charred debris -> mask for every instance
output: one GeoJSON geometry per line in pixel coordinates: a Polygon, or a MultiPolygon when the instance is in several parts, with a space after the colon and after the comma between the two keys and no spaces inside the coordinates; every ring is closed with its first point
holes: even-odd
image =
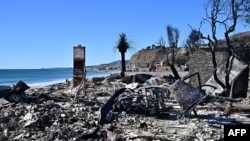
{"type": "MultiPolygon", "coordinates": [[[[137,139],[160,140],[171,140],[206,139],[223,139],[221,126],[228,123],[239,124],[243,123],[223,117],[219,118],[217,114],[205,115],[199,115],[199,110],[214,111],[219,111],[223,113],[227,110],[231,113],[242,113],[249,119],[249,102],[246,106],[242,105],[242,100],[246,99],[247,94],[243,91],[232,98],[223,96],[223,90],[212,82],[212,77],[204,86],[200,82],[200,76],[198,72],[184,77],[180,76],[173,65],[171,66],[172,74],[161,78],[146,74],[137,74],[125,77],[121,79],[119,75],[112,75],[107,78],[92,78],[87,80],[83,87],[79,86],[72,89],[68,84],[60,84],[48,86],[44,89],[40,88],[32,89],[21,80],[14,87],[6,86],[0,86],[0,108],[1,112],[0,121],[0,140],[36,140],[39,138],[41,140],[129,140],[137,139]],[[197,77],[200,85],[194,86],[188,83],[189,77],[197,77]],[[224,104],[228,102],[234,103],[228,110],[224,104]],[[191,120],[192,122],[180,122],[187,119],[191,120]],[[162,119],[156,123],[153,118],[162,119]],[[201,131],[205,134],[196,134],[201,131]],[[195,121],[196,125],[191,124],[195,121]],[[178,121],[177,124],[172,122],[178,121]]],[[[231,85],[240,78],[245,78],[248,73],[244,73],[249,67],[237,62],[232,66],[231,85]]],[[[223,73],[217,74],[222,77],[223,73]]]]}

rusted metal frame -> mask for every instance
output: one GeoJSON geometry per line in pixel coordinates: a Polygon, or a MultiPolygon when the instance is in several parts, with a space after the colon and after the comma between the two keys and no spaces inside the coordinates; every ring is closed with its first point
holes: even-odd
{"type": "MultiPolygon", "coordinates": [[[[161,90],[161,93],[163,88],[164,90],[164,87],[158,86],[145,86],[147,87],[143,87],[136,90],[136,92],[139,96],[140,94],[142,98],[141,99],[145,104],[146,108],[149,108],[149,104],[150,102],[151,106],[153,106],[157,108],[157,107],[162,106],[162,103],[159,102],[161,102],[160,98],[165,98],[161,96],[162,97],[157,96],[157,92],[152,92],[154,91],[152,90],[154,87],[155,91],[159,90],[158,91],[160,92],[161,90]],[[150,96],[154,98],[153,99],[149,99],[150,96]]],[[[158,110],[161,108],[156,109],[158,110]]]]}
{"type": "Polygon", "coordinates": [[[148,86],[147,86],[142,88],[138,90],[137,89],[137,94],[141,89],[141,91],[143,95],[141,96],[144,98],[142,98],[146,105],[147,110],[149,108],[152,101],[152,99],[148,99],[150,98],[148,97],[153,95],[152,88],[148,86]]]}
{"type": "MultiPolygon", "coordinates": [[[[153,96],[155,95],[156,100],[158,100],[158,106],[160,104],[162,106],[161,100],[159,100],[166,97],[161,95],[159,98],[157,91],[163,93],[163,89],[167,89],[166,90],[168,89],[163,86],[159,86],[155,85],[153,86],[148,86],[140,88],[135,91],[139,92],[141,89],[142,93],[145,93],[145,96],[148,97],[147,94],[146,95],[146,90],[149,89],[150,95],[153,96]],[[156,93],[155,94],[152,90],[152,88],[156,89],[156,93]]],[[[148,98],[146,99],[148,102],[148,98]]]]}
{"type": "MultiPolygon", "coordinates": [[[[127,98],[131,98],[132,99],[131,103],[132,102],[130,106],[131,106],[132,109],[137,107],[137,104],[143,102],[145,106],[146,109],[144,110],[149,110],[153,108],[154,109],[157,111],[159,111],[160,108],[158,108],[160,103],[159,102],[158,98],[154,92],[153,92],[151,87],[147,87],[143,89],[140,89],[139,91],[126,94],[122,93],[118,98],[118,99],[114,101],[114,103],[118,103],[118,105],[123,103],[127,98]],[[135,100],[136,98],[136,102],[135,100]]],[[[159,87],[155,87],[155,89],[162,89],[159,87]]],[[[126,105],[124,106],[128,108],[130,108],[126,106],[126,105]]]]}
{"type": "MultiPolygon", "coordinates": [[[[176,69],[172,63],[170,66],[173,73],[176,79],[181,79],[181,78],[178,73],[176,69]]],[[[201,86],[200,76],[198,72],[195,73],[190,75],[184,78],[183,80],[185,80],[195,75],[196,73],[198,75],[199,87],[200,91],[202,91],[201,86]]],[[[188,108],[192,108],[193,111],[196,117],[199,119],[198,115],[195,109],[195,106],[192,106],[188,108]]],[[[182,114],[183,117],[184,113],[188,112],[187,111],[187,110],[183,113],[182,114]]]]}

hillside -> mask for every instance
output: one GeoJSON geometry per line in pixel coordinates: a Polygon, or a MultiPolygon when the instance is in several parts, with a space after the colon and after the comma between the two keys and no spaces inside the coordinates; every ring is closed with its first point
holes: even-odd
{"type": "MultiPolygon", "coordinates": [[[[158,46],[152,46],[154,47],[149,46],[138,51],[134,54],[131,56],[130,60],[126,60],[126,63],[128,67],[137,66],[135,67],[147,68],[153,65],[162,63],[166,65],[168,63],[166,62],[171,62],[171,53],[170,48],[158,46]]],[[[238,33],[231,36],[232,41],[235,45],[236,46],[241,46],[250,47],[250,30],[246,32],[238,33]]],[[[177,51],[176,60],[177,64],[184,65],[186,61],[187,61],[189,57],[187,56],[189,55],[187,49],[183,47],[179,47],[177,51]]],[[[108,66],[112,68],[118,68],[121,66],[121,62],[122,61],[118,60],[109,63],[96,65],[94,66],[87,66],[90,68],[105,68],[105,66],[108,66]]],[[[226,43],[225,39],[222,39],[218,40],[219,47],[225,47],[226,43]]]]}
{"type": "Polygon", "coordinates": [[[130,57],[129,66],[131,63],[131,65],[135,63],[136,63],[136,66],[143,67],[149,67],[150,64],[161,63],[159,62],[163,61],[167,59],[166,53],[167,55],[168,49],[164,47],[154,47],[156,48],[151,48],[143,49],[132,55],[131,59],[130,57]]]}
{"type": "MultiPolygon", "coordinates": [[[[132,55],[128,64],[128,66],[135,66],[143,68],[146,67],[150,67],[150,65],[160,64],[162,61],[164,65],[165,63],[166,65],[168,59],[170,63],[171,61],[171,53],[170,48],[155,46],[157,47],[148,47],[140,50],[133,55],[132,55]],[[168,56],[166,55],[167,53],[168,55],[168,56]]],[[[250,31],[248,31],[246,32],[238,33],[231,36],[232,41],[234,44],[234,46],[241,47],[250,47],[250,31]]],[[[188,52],[186,48],[180,47],[182,48],[178,48],[176,58],[176,64],[178,64],[183,65],[188,59],[188,52]]],[[[222,40],[218,40],[219,47],[224,47],[226,46],[226,42],[225,39],[220,39],[222,40]]]]}
{"type": "MultiPolygon", "coordinates": [[[[234,46],[245,47],[250,47],[250,31],[246,31],[246,32],[237,33],[231,36],[230,37],[234,45],[234,46]]],[[[223,47],[226,46],[226,40],[224,39],[220,39],[222,40],[218,40],[219,47],[223,47]]]]}
{"type": "MultiPolygon", "coordinates": [[[[114,61],[109,63],[96,65],[91,66],[87,66],[88,69],[91,70],[98,69],[98,70],[113,69],[119,69],[121,65],[121,60],[116,60],[118,61],[114,61]]],[[[129,61],[130,60],[126,60],[125,63],[127,64],[129,61]]]]}
{"type": "MultiPolygon", "coordinates": [[[[130,66],[136,66],[142,68],[149,67],[152,65],[161,64],[162,62],[165,66],[168,62],[171,62],[171,53],[170,48],[162,47],[156,47],[152,48],[149,48],[143,49],[139,51],[133,55],[132,56],[128,64],[130,66]]],[[[178,48],[177,51],[176,58],[176,62],[178,62],[178,64],[185,64],[186,60],[187,62],[188,54],[186,48],[178,48]]]]}

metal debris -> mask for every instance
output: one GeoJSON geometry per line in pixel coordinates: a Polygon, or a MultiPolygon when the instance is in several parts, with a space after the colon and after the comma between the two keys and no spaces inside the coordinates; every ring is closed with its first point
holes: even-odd
{"type": "MultiPolygon", "coordinates": [[[[232,58],[232,62],[231,67],[229,78],[229,82],[231,85],[234,84],[233,88],[234,90],[233,98],[240,98],[238,97],[246,98],[247,94],[248,84],[249,66],[241,61],[235,57],[232,58]]],[[[223,88],[220,87],[215,81],[213,76],[204,84],[209,85],[214,87],[210,87],[204,86],[203,88],[206,92],[211,94],[214,95],[223,95],[223,88]]],[[[225,76],[226,74],[224,70],[225,70],[226,63],[218,69],[217,74],[219,79],[225,84],[225,76]]]]}
{"type": "Polygon", "coordinates": [[[250,123],[248,111],[249,107],[243,107],[250,104],[250,100],[246,99],[241,101],[236,99],[229,99],[224,97],[209,95],[199,87],[189,86],[183,78],[178,78],[172,75],[161,78],[153,77],[147,79],[136,87],[125,87],[128,85],[121,82],[118,78],[114,79],[103,79],[98,82],[90,82],[86,84],[86,93],[80,93],[77,98],[77,102],[71,103],[74,99],[77,88],[73,89],[67,84],[61,83],[40,88],[30,88],[24,91],[27,97],[39,97],[39,103],[27,103],[23,102],[19,103],[12,103],[2,98],[4,104],[0,108],[0,140],[66,140],[110,140],[114,139],[119,140],[223,140],[223,124],[229,124],[250,123]],[[232,113],[229,118],[222,116],[225,101],[233,101],[233,105],[232,112],[240,112],[236,114],[232,113]],[[199,116],[199,121],[190,114],[182,120],[178,120],[180,115],[183,114],[183,110],[189,113],[192,109],[196,109],[196,111],[199,116]],[[177,85],[175,84],[179,84],[184,86],[183,90],[188,89],[190,93],[183,94],[172,92],[177,85]],[[182,96],[178,101],[178,95],[182,96]],[[190,98],[186,101],[181,99],[190,98]]]}
{"type": "Polygon", "coordinates": [[[8,86],[0,86],[0,98],[2,97],[6,100],[10,102],[17,102],[32,103],[36,103],[38,102],[38,98],[30,97],[27,96],[25,92],[26,90],[30,88],[26,83],[20,80],[20,81],[16,82],[18,83],[12,87],[8,86]]]}
{"type": "MultiPolygon", "coordinates": [[[[234,102],[239,102],[240,100],[233,99],[226,97],[216,96],[207,94],[202,88],[203,86],[201,85],[199,73],[195,73],[184,77],[183,79],[181,78],[173,65],[170,66],[175,77],[171,77],[171,83],[167,83],[163,81],[151,81],[151,85],[149,80],[143,80],[146,86],[136,87],[131,87],[135,89],[123,88],[116,92],[108,101],[102,108],[101,113],[101,117],[100,124],[109,123],[113,121],[121,111],[126,111],[127,113],[146,114],[158,114],[176,111],[177,110],[172,110],[174,106],[165,104],[167,101],[171,101],[173,97],[180,107],[179,112],[179,116],[182,117],[186,114],[190,113],[192,110],[197,118],[198,117],[197,113],[195,109],[199,104],[206,104],[210,102],[227,102],[225,101],[234,102]],[[194,76],[197,75],[199,82],[199,86],[193,86],[185,82],[184,80],[194,76]],[[174,78],[175,82],[172,82],[174,78]],[[153,85],[155,83],[158,85],[153,85]]],[[[216,87],[208,84],[204,86],[216,87]]],[[[154,79],[153,77],[150,79],[154,79]]]]}

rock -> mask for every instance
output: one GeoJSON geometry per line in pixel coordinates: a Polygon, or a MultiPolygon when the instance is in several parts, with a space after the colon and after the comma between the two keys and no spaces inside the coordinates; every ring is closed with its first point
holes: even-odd
{"type": "Polygon", "coordinates": [[[146,81],[146,84],[149,85],[161,85],[164,81],[164,80],[158,77],[151,77],[150,79],[146,81]]]}
{"type": "Polygon", "coordinates": [[[32,118],[32,114],[31,113],[27,113],[23,118],[24,121],[29,120],[33,119],[32,118]]]}
{"type": "Polygon", "coordinates": [[[0,98],[0,107],[2,107],[4,105],[9,104],[9,101],[6,100],[2,98],[0,98]]]}
{"type": "Polygon", "coordinates": [[[96,100],[98,104],[104,104],[109,100],[110,96],[103,96],[101,97],[97,97],[96,100]]]}
{"type": "Polygon", "coordinates": [[[137,88],[139,85],[139,83],[132,83],[134,82],[131,83],[126,85],[126,88],[133,89],[137,88]]]}

